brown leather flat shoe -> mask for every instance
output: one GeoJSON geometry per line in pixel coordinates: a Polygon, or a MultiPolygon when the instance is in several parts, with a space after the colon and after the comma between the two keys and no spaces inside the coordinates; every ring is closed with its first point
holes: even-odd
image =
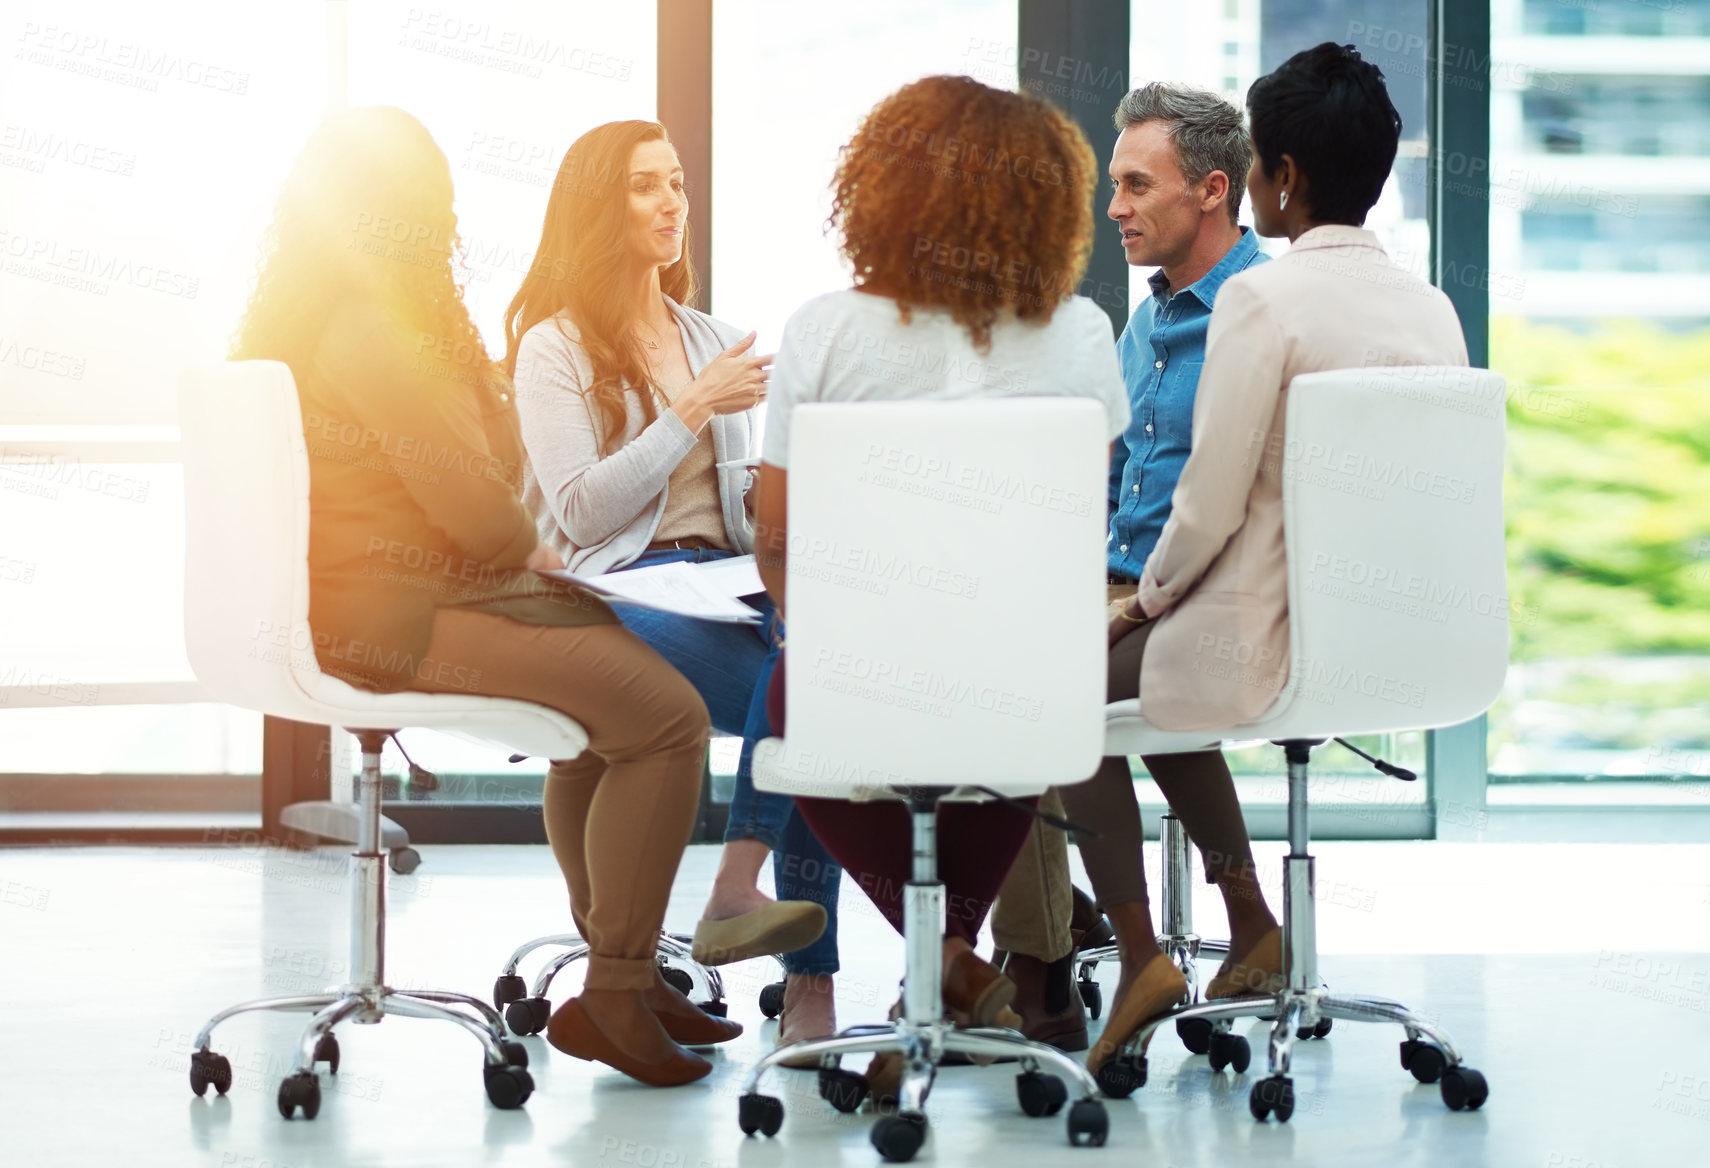
{"type": "Polygon", "coordinates": [[[1017,992],[1017,986],[996,967],[980,958],[971,950],[963,950],[944,968],[942,986],[942,998],[946,1007],[965,1016],[969,1027],[987,1027],[1007,1024],[1001,1019],[1017,992]]]}
{"type": "Polygon", "coordinates": [[[546,1030],[547,1039],[556,1049],[579,1059],[604,1063],[647,1085],[659,1087],[679,1086],[701,1079],[711,1072],[712,1064],[698,1055],[676,1046],[674,1054],[659,1062],[643,1062],[626,1054],[595,1025],[582,1006],[579,998],[572,998],[553,1012],[546,1030]]]}
{"type": "Polygon", "coordinates": [[[706,1047],[729,1041],[741,1035],[745,1028],[739,1023],[697,1009],[695,1015],[657,1011],[653,1014],[670,1039],[686,1047],[706,1047]]]}
{"type": "MultiPolygon", "coordinates": [[[[1127,1044],[1137,1032],[1154,1019],[1169,1012],[1182,1001],[1187,992],[1187,981],[1167,955],[1159,954],[1149,961],[1114,1006],[1104,1030],[1090,1049],[1086,1062],[1087,1070],[1096,1075],[1099,1068],[1127,1044]]],[[[1144,1054],[1150,1040],[1149,1036],[1138,1052],[1144,1054]]]]}
{"type": "Polygon", "coordinates": [[[1284,984],[1282,954],[1282,931],[1280,927],[1269,932],[1238,959],[1232,954],[1224,961],[1204,992],[1205,1000],[1222,1000],[1241,996],[1275,994],[1284,984]]]}

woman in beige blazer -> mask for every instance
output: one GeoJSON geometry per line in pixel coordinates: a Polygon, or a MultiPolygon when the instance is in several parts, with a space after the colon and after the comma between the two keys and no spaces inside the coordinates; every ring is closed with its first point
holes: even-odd
{"type": "MultiPolygon", "coordinates": [[[[1251,87],[1247,99],[1254,155],[1247,185],[1258,234],[1289,239],[1293,247],[1273,263],[1254,266],[1223,284],[1213,314],[1193,413],[1191,451],[1173,496],[1171,516],[1144,568],[1138,591],[1111,619],[1109,699],[1140,698],[1146,719],[1165,730],[1218,732],[1263,715],[1289,681],[1290,657],[1282,497],[1287,393],[1296,375],[1326,370],[1387,365],[1466,365],[1467,351],[1456,313],[1444,293],[1393,264],[1363,222],[1390,174],[1401,125],[1378,69],[1350,49],[1328,42],[1296,55],[1251,87]]],[[[1101,836],[1078,841],[1099,902],[1111,916],[1122,954],[1123,978],[1109,1023],[1087,1062],[1096,1070],[1150,1018],[1174,1006],[1186,990],[1185,980],[1155,943],[1140,862],[1141,820],[1126,758],[1113,757],[1087,783],[1062,790],[1070,819],[1100,826],[1101,836]]],[[[1231,955],[1205,992],[1211,999],[1275,990],[1281,968],[1281,936],[1252,875],[1250,847],[1232,782],[1220,767],[1213,782],[1172,785],[1163,793],[1206,858],[1208,873],[1247,884],[1254,911],[1231,916],[1231,955]]]]}

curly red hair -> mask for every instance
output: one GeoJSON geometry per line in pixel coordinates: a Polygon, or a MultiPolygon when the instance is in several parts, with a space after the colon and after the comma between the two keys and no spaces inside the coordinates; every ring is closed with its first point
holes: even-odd
{"type": "Polygon", "coordinates": [[[838,232],[857,288],[895,299],[906,321],[912,306],[945,306],[983,350],[1001,313],[1045,322],[1080,283],[1092,250],[1097,163],[1084,135],[1067,114],[1031,95],[993,88],[966,76],[929,76],[904,86],[877,104],[840,154],[829,226],[838,232]]]}

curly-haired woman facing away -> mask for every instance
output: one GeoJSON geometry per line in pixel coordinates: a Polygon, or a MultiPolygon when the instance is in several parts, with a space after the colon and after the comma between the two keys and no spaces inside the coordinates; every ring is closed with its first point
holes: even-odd
{"type": "Polygon", "coordinates": [[[520,501],[521,440],[510,383],[489,359],[451,275],[457,239],[450,166],[424,126],[401,110],[373,106],[329,118],[300,152],[280,197],[255,293],[233,345],[232,358],[282,360],[296,379],[310,459],[309,620],[321,669],[370,690],[474,693],[526,700],[561,710],[587,729],[589,748],[576,760],[553,762],[545,787],[546,826],[592,952],[584,992],[554,1013],[548,1037],[567,1053],[604,1062],[652,1085],[679,1085],[707,1075],[712,1065],[681,1046],[731,1038],[740,1028],[705,1015],[661,980],[653,958],[669,893],[696,811],[708,714],[689,683],[591,597],[537,576],[529,569],[562,567],[520,501]]]}
{"type": "MultiPolygon", "coordinates": [[[[756,521],[757,553],[769,592],[783,608],[790,429],[794,405],[811,402],[1064,396],[1093,398],[1105,406],[1112,439],[1128,426],[1129,409],[1108,318],[1093,302],[1073,294],[1091,253],[1096,163],[1084,136],[1064,114],[1036,98],[986,86],[966,77],[937,76],[910,83],[878,104],[843,151],[834,182],[832,221],[853,271],[854,287],[810,300],[789,319],[774,369],[756,521]],[[842,358],[849,346],[866,355],[861,361],[842,358]]],[[[972,951],[979,928],[1029,830],[1030,815],[1007,805],[951,803],[940,807],[939,870],[952,912],[944,940],[944,1000],[962,1021],[988,1026],[1005,1017],[1016,986],[972,951]]],[[[912,871],[909,815],[902,803],[799,799],[796,804],[818,837],[900,931],[902,895],[912,871]]],[[[901,1064],[882,1054],[868,1072],[876,1096],[891,1092],[901,1064]]],[[[781,666],[772,679],[772,694],[780,693],[781,666]]]]}

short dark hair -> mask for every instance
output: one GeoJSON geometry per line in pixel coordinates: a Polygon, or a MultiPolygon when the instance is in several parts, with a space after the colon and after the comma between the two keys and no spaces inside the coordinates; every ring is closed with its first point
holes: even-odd
{"type": "Polygon", "coordinates": [[[1388,94],[1380,68],[1362,59],[1353,47],[1326,42],[1296,54],[1250,86],[1246,100],[1254,149],[1267,177],[1276,171],[1284,154],[1290,155],[1309,183],[1308,198],[1314,220],[1360,225],[1379,197],[1394,161],[1403,123],[1388,94]]]}

